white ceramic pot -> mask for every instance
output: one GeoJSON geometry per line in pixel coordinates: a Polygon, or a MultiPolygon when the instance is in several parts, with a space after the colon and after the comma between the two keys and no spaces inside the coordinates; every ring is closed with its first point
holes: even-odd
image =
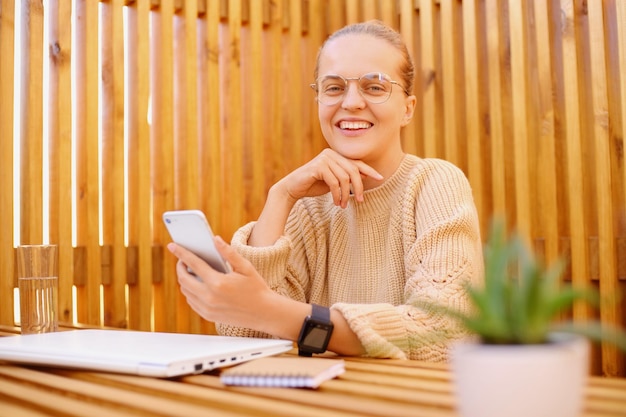
{"type": "Polygon", "coordinates": [[[551,336],[552,343],[541,345],[487,345],[476,343],[461,343],[453,347],[451,359],[454,378],[454,383],[460,416],[465,417],[575,417],[581,416],[589,368],[589,342],[582,337],[566,334],[555,334],[551,336]]]}

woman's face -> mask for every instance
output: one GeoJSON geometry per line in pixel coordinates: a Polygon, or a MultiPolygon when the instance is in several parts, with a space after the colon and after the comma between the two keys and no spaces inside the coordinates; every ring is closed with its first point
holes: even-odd
{"type": "Polygon", "coordinates": [[[392,85],[391,97],[383,103],[372,104],[361,95],[356,81],[349,81],[346,93],[338,103],[332,105],[318,104],[318,114],[323,135],[331,148],[347,158],[362,160],[376,168],[387,161],[397,160],[398,153],[402,154],[400,135],[401,128],[409,122],[415,106],[415,96],[407,96],[403,90],[399,69],[403,61],[401,53],[388,42],[369,35],[361,34],[352,34],[342,36],[326,44],[319,58],[319,78],[329,75],[339,75],[345,78],[358,78],[367,73],[378,72],[386,74],[402,85],[392,85]]]}

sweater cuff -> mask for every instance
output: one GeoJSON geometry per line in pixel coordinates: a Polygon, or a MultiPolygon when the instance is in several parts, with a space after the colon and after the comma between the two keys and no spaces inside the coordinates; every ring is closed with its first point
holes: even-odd
{"type": "Polygon", "coordinates": [[[409,350],[407,335],[407,325],[398,315],[393,306],[386,304],[352,304],[338,303],[333,305],[332,309],[338,310],[344,317],[352,330],[358,337],[366,351],[366,356],[380,358],[407,359],[405,352],[409,350]]]}
{"type": "Polygon", "coordinates": [[[237,252],[250,261],[255,268],[265,280],[272,288],[284,279],[286,273],[286,269],[291,247],[291,240],[285,236],[281,236],[272,246],[260,247],[249,246],[248,241],[256,222],[250,222],[236,231],[231,241],[231,245],[237,252]]]}

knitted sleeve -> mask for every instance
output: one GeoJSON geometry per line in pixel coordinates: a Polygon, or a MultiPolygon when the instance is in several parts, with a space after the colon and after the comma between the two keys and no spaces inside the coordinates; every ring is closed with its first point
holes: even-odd
{"type": "Polygon", "coordinates": [[[463,173],[453,165],[439,160],[426,160],[429,167],[420,170],[411,191],[405,194],[402,202],[404,246],[391,256],[404,256],[407,279],[404,290],[404,304],[395,306],[390,304],[361,304],[337,303],[332,308],[339,310],[362,342],[368,357],[407,358],[438,362],[447,360],[450,341],[465,336],[464,332],[450,320],[440,315],[432,314],[412,305],[412,301],[420,298],[465,311],[469,308],[464,286],[468,281],[481,282],[483,274],[482,245],[480,238],[478,220],[470,187],[463,173]]]}

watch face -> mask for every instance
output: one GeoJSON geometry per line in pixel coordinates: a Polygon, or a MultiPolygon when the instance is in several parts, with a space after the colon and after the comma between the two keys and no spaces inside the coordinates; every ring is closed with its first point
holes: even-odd
{"type": "Polygon", "coordinates": [[[324,348],[326,344],[327,340],[326,340],[329,334],[328,330],[328,326],[322,325],[314,325],[310,327],[307,327],[306,332],[301,340],[303,345],[313,348],[318,349],[324,348]]]}
{"type": "Polygon", "coordinates": [[[301,350],[316,353],[323,353],[326,349],[329,340],[332,333],[333,325],[332,323],[326,323],[314,319],[308,318],[305,322],[298,340],[298,345],[301,350]]]}

